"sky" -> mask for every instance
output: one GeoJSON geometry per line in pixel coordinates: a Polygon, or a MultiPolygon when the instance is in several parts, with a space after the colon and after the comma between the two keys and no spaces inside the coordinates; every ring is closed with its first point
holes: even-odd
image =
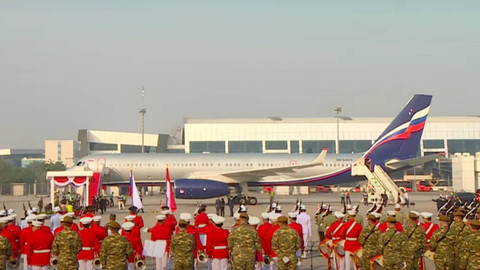
{"type": "Polygon", "coordinates": [[[232,1],[159,1],[88,1],[27,1],[3,0],[0,4],[0,148],[44,148],[44,140],[77,139],[78,129],[88,129],[141,132],[141,119],[137,109],[142,108],[141,89],[145,88],[145,132],[150,133],[170,133],[184,124],[184,118],[243,118],[277,116],[282,117],[333,117],[334,106],[342,106],[343,114],[351,117],[394,116],[415,93],[433,94],[431,116],[480,115],[478,107],[480,95],[480,1],[405,1],[357,1],[281,1],[254,0],[232,1]]]}

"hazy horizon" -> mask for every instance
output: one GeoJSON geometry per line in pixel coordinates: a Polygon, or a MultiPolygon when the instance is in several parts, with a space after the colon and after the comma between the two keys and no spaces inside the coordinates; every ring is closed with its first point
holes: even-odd
{"type": "Polygon", "coordinates": [[[168,133],[183,125],[184,117],[207,118],[227,117],[240,118],[277,116],[282,117],[334,117],[333,106],[342,106],[344,115],[355,117],[394,117],[414,93],[433,94],[431,116],[478,115],[480,55],[479,2],[475,1],[323,1],[213,1],[103,1],[3,1],[0,5],[0,34],[3,40],[0,55],[1,131],[0,148],[43,148],[45,139],[77,139],[78,129],[90,129],[140,132],[141,88],[146,90],[146,133],[168,133]]]}

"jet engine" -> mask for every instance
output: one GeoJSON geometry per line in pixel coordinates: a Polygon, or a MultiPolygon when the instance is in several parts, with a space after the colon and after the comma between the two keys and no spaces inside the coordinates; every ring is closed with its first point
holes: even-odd
{"type": "Polygon", "coordinates": [[[221,182],[213,180],[203,179],[177,179],[174,181],[175,191],[175,197],[185,199],[204,199],[218,197],[227,195],[229,192],[228,184],[221,182]]]}

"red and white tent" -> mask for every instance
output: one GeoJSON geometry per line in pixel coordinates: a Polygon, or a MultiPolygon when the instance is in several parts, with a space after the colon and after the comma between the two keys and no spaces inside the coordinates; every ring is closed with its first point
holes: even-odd
{"type": "Polygon", "coordinates": [[[69,186],[69,185],[78,188],[84,186],[84,202],[89,202],[90,194],[89,196],[90,186],[90,182],[94,174],[93,171],[51,171],[47,173],[46,179],[50,181],[50,197],[52,205],[54,205],[55,192],[55,188],[61,188],[69,186]]]}

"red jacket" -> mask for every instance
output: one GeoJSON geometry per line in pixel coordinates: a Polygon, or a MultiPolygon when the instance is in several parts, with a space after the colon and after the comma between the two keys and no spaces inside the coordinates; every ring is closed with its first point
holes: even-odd
{"type": "Polygon", "coordinates": [[[27,248],[27,259],[28,265],[41,266],[50,265],[50,257],[53,238],[52,234],[50,232],[46,232],[43,230],[39,229],[34,232],[32,232],[31,237],[29,237],[27,248]]]}
{"type": "MultiPolygon", "coordinates": [[[[141,238],[141,233],[139,229],[140,228],[134,227],[133,226],[131,233],[132,234],[139,238],[141,238]]],[[[121,234],[123,236],[125,235],[125,231],[122,227],[120,235],[121,234]]]]}
{"type": "Polygon", "coordinates": [[[428,244],[429,246],[430,240],[434,232],[438,229],[439,229],[439,225],[428,222],[429,223],[421,224],[421,225],[425,230],[428,244]]]}
{"type": "MultiPolygon", "coordinates": [[[[207,236],[207,240],[211,232],[215,227],[214,225],[209,223],[210,224],[204,225],[206,226],[199,227],[198,226],[197,231],[199,235],[199,239],[201,239],[201,237],[200,236],[204,234],[207,236]]],[[[200,241],[200,244],[202,248],[202,250],[205,250],[206,246],[204,246],[200,241]]]]}
{"type": "Polygon", "coordinates": [[[273,238],[273,234],[279,229],[279,225],[272,225],[268,231],[267,233],[266,242],[267,248],[270,252],[271,253],[265,255],[269,255],[272,257],[277,257],[277,256],[274,251],[273,251],[271,242],[273,238]]]}
{"type": "Polygon", "coordinates": [[[297,223],[292,221],[289,225],[289,227],[297,231],[301,240],[301,249],[303,252],[304,248],[303,233],[302,225],[301,225],[297,223]]]}
{"type": "Polygon", "coordinates": [[[209,233],[207,237],[207,241],[206,250],[208,257],[221,259],[228,258],[229,254],[228,249],[228,243],[227,239],[229,234],[229,231],[223,228],[215,227],[209,233]]]}
{"type": "Polygon", "coordinates": [[[4,229],[1,231],[1,235],[8,239],[12,247],[12,257],[17,257],[19,245],[16,245],[15,241],[15,237],[13,233],[10,230],[4,229]]]}
{"type": "Polygon", "coordinates": [[[30,239],[32,232],[33,234],[32,227],[30,226],[25,228],[24,228],[21,233],[20,242],[20,253],[22,254],[26,254],[27,250],[26,249],[28,243],[28,239],[30,239]]]}
{"type": "Polygon", "coordinates": [[[203,212],[199,214],[195,217],[195,221],[194,226],[198,228],[198,225],[203,224],[208,224],[209,222],[209,220],[207,214],[204,212],[203,212]]]}
{"type": "MultiPolygon", "coordinates": [[[[187,232],[188,233],[193,236],[195,240],[195,244],[194,257],[196,258],[198,250],[203,250],[203,247],[200,241],[198,230],[192,225],[188,225],[186,230],[187,232]]],[[[175,231],[176,235],[179,231],[179,227],[177,227],[175,231]]]]}
{"type": "Polygon", "coordinates": [[[345,222],[343,226],[345,231],[345,239],[344,250],[347,251],[354,252],[360,249],[362,247],[361,246],[358,241],[358,238],[362,230],[363,229],[361,225],[352,220],[352,221],[345,222]]]}
{"type": "Polygon", "coordinates": [[[342,227],[343,223],[341,221],[337,221],[333,223],[332,223],[329,227],[325,234],[325,237],[330,240],[334,240],[338,242],[340,240],[338,239],[333,239],[335,234],[335,236],[336,238],[340,236],[341,236],[342,227]]]}
{"type": "Polygon", "coordinates": [[[174,216],[175,215],[169,214],[165,220],[163,225],[171,229],[172,235],[175,230],[177,225],[177,222],[174,216]]]}
{"type": "Polygon", "coordinates": [[[89,228],[84,228],[78,233],[82,241],[82,249],[78,254],[77,258],[79,259],[77,260],[93,260],[95,256],[95,253],[99,254],[99,247],[97,237],[93,231],[89,228]]]}
{"type": "Polygon", "coordinates": [[[14,248],[12,244],[12,250],[15,249],[17,253],[13,253],[13,254],[16,259],[19,249],[20,251],[20,241],[21,233],[22,229],[20,227],[13,224],[10,224],[6,229],[12,232],[12,234],[14,238],[14,243],[15,247],[14,248]]]}
{"type": "MultiPolygon", "coordinates": [[[[379,231],[380,229],[382,233],[386,231],[388,229],[388,225],[387,222],[385,222],[381,224],[378,227],[379,231]]],[[[398,232],[402,232],[403,231],[403,227],[401,223],[400,222],[396,222],[396,226],[395,228],[398,232]]]]}
{"type": "Polygon", "coordinates": [[[107,231],[104,227],[94,224],[91,228],[90,230],[95,233],[99,246],[101,246],[101,244],[103,241],[108,235],[107,231]]]}
{"type": "MultiPolygon", "coordinates": [[[[56,236],[59,232],[63,231],[64,227],[64,225],[61,225],[61,226],[55,229],[53,235],[56,236]]],[[[77,224],[73,223],[72,223],[71,227],[72,231],[74,231],[79,232],[79,228],[77,224]]]]}
{"type": "Polygon", "coordinates": [[[141,216],[137,215],[136,216],[134,220],[133,219],[134,227],[137,227],[139,229],[143,228],[144,226],[143,218],[141,216]]]}
{"type": "Polygon", "coordinates": [[[171,233],[170,229],[161,224],[158,223],[150,230],[151,234],[151,239],[152,241],[161,240],[166,240],[167,242],[166,252],[170,251],[169,250],[170,243],[172,234],[171,233]]]}
{"type": "Polygon", "coordinates": [[[259,236],[264,254],[268,254],[267,255],[271,254],[271,250],[270,251],[269,247],[271,248],[271,245],[268,246],[267,243],[267,237],[268,233],[272,226],[272,224],[268,222],[266,222],[262,224],[257,228],[257,232],[259,236]]]}
{"type": "Polygon", "coordinates": [[[132,263],[134,262],[137,255],[138,254],[143,260],[143,246],[140,238],[137,236],[131,233],[127,232],[125,232],[124,237],[128,239],[128,240],[131,244],[134,252],[132,254],[128,259],[128,262],[132,263]]]}

